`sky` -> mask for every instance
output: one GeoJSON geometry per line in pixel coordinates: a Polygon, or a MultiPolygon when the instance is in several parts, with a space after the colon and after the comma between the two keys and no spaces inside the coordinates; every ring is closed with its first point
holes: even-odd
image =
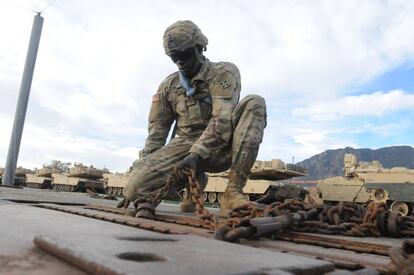
{"type": "Polygon", "coordinates": [[[258,158],[262,160],[281,159],[286,162],[297,162],[327,150],[347,147],[374,149],[394,145],[414,145],[414,15],[414,1],[355,1],[351,0],[325,1],[286,1],[198,0],[87,0],[0,0],[0,168],[5,165],[20,84],[35,10],[43,11],[44,23],[21,144],[18,165],[30,168],[38,167],[55,159],[67,162],[80,162],[113,171],[125,171],[138,156],[147,136],[147,118],[152,96],[164,78],[178,69],[163,52],[162,41],[164,30],[178,20],[193,20],[210,40],[205,55],[212,61],[229,61],[237,65],[241,72],[242,86],[242,97],[252,93],[262,95],[267,102],[268,122],[258,158]]]}

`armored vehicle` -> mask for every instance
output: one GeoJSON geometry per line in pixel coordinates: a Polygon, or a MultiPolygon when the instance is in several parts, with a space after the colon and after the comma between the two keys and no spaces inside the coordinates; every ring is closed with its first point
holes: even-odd
{"type": "MultiPolygon", "coordinates": [[[[14,183],[15,186],[25,186],[26,184],[26,174],[33,174],[33,172],[32,170],[21,167],[17,167],[15,172],[14,183]]],[[[0,185],[2,182],[2,180],[5,169],[4,168],[0,168],[0,185]]]]}
{"type": "Polygon", "coordinates": [[[92,166],[92,165],[88,167],[89,166],[84,165],[81,163],[75,163],[73,167],[68,171],[67,175],[70,177],[77,177],[87,179],[101,179],[103,176],[104,171],[100,169],[98,169],[92,166]]]}
{"type": "Polygon", "coordinates": [[[64,172],[63,171],[57,168],[50,165],[43,165],[43,167],[35,170],[35,174],[26,174],[27,181],[26,186],[30,188],[44,189],[51,188],[52,188],[52,174],[56,174],[64,172]]]}
{"type": "MultiPolygon", "coordinates": [[[[306,172],[305,169],[299,166],[291,164],[286,164],[282,161],[278,159],[274,159],[269,161],[256,161],[252,168],[250,177],[243,189],[244,193],[248,195],[250,200],[255,200],[267,193],[272,185],[278,185],[280,184],[274,181],[289,179],[295,177],[306,176],[306,172]]],[[[222,194],[226,189],[228,181],[227,177],[228,175],[228,171],[221,173],[210,173],[208,176],[208,182],[204,191],[205,201],[211,203],[220,203],[222,194]]],[[[184,198],[187,194],[183,194],[184,198]]]]}
{"type": "Polygon", "coordinates": [[[126,185],[128,181],[129,175],[128,173],[117,173],[113,174],[109,173],[104,173],[103,176],[104,185],[105,189],[108,194],[117,195],[121,195],[123,194],[123,190],[126,185]]]}
{"type": "Polygon", "coordinates": [[[26,187],[30,188],[43,189],[47,189],[52,188],[52,178],[50,177],[39,176],[36,174],[27,174],[26,177],[26,187]]]}
{"type": "Polygon", "coordinates": [[[83,165],[82,163],[75,163],[73,167],[68,170],[67,174],[60,174],[52,173],[52,186],[54,190],[61,191],[84,191],[88,188],[96,192],[105,193],[104,182],[102,181],[103,173],[107,171],[95,168],[96,167],[83,165]]]}
{"type": "Polygon", "coordinates": [[[357,162],[356,156],[351,154],[345,154],[344,159],[344,177],[334,177],[318,181],[318,186],[319,195],[325,203],[336,202],[340,201],[365,203],[370,201],[379,202],[385,202],[392,212],[398,212],[405,216],[411,212],[414,201],[414,169],[410,169],[402,167],[396,167],[388,169],[384,168],[379,161],[365,162],[357,162]]]}

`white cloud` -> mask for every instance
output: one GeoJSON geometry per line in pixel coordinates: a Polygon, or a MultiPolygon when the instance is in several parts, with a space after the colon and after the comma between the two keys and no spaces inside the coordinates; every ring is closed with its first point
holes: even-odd
{"type": "Polygon", "coordinates": [[[271,123],[265,130],[265,137],[260,149],[259,158],[265,159],[279,158],[286,162],[291,162],[293,155],[296,162],[301,161],[311,156],[319,153],[328,149],[338,148],[342,148],[347,146],[358,147],[358,144],[349,139],[349,132],[353,130],[346,127],[344,127],[321,124],[322,125],[312,125],[312,129],[306,121],[297,121],[289,119],[287,120],[281,120],[275,123],[271,123]]]}
{"type": "Polygon", "coordinates": [[[294,109],[291,113],[295,116],[313,120],[330,121],[339,119],[345,117],[356,117],[377,116],[381,116],[389,112],[397,112],[403,110],[414,108],[414,95],[400,90],[396,90],[388,92],[377,92],[370,94],[366,94],[355,96],[349,96],[340,98],[334,101],[316,102],[307,107],[294,109]]]}
{"type": "MultiPolygon", "coordinates": [[[[289,162],[292,155],[303,158],[333,146],[358,145],[358,141],[341,138],[334,121],[323,121],[328,115],[332,119],[347,117],[349,112],[359,116],[380,115],[401,110],[401,106],[412,107],[412,95],[401,91],[393,91],[355,97],[347,95],[347,87],[355,87],[399,65],[414,60],[414,38],[413,1],[317,1],[261,1],[253,4],[249,1],[159,1],[105,0],[75,1],[56,1],[44,14],[45,19],[24,132],[20,162],[41,164],[52,158],[95,163],[94,159],[112,169],[122,170],[121,165],[128,166],[132,157],[144,143],[151,96],[164,78],[176,69],[164,54],[162,46],[162,35],[168,25],[180,19],[190,19],[197,23],[209,39],[207,55],[212,61],[230,61],[237,64],[242,74],[242,95],[256,92],[266,97],[269,111],[269,122],[260,157],[265,158],[281,158],[289,162]],[[316,121],[303,120],[307,115],[316,121]]],[[[0,45],[0,112],[1,124],[0,165],[5,159],[13,114],[33,17],[29,12],[0,1],[0,31],[2,38],[0,45]]],[[[13,1],[19,5],[38,10],[44,8],[50,1],[13,1]]]]}
{"type": "Polygon", "coordinates": [[[138,148],[130,146],[122,146],[109,140],[100,140],[95,138],[91,138],[73,135],[67,132],[29,126],[25,129],[25,133],[22,139],[24,146],[21,150],[20,157],[22,158],[21,165],[30,165],[35,164],[39,165],[39,158],[44,163],[48,163],[52,160],[58,159],[67,162],[81,162],[102,168],[105,166],[111,170],[122,171],[126,170],[138,156],[138,148]]]}

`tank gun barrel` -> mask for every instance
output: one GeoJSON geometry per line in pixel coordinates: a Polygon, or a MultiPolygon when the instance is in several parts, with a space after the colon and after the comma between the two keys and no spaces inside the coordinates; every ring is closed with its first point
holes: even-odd
{"type": "MultiPolygon", "coordinates": [[[[306,176],[306,170],[302,167],[297,165],[291,164],[286,164],[282,161],[278,159],[274,159],[269,161],[256,161],[251,169],[250,179],[261,180],[266,180],[273,181],[291,179],[289,178],[306,176]]],[[[213,176],[217,176],[227,178],[228,174],[228,170],[227,172],[213,174],[213,176]]]]}

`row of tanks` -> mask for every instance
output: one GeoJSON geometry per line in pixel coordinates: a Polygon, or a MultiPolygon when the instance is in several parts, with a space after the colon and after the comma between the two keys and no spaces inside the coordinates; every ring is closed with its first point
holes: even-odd
{"type": "MultiPolygon", "coordinates": [[[[92,166],[83,165],[82,163],[75,163],[70,169],[67,163],[62,163],[58,161],[54,161],[49,165],[43,165],[43,168],[32,170],[20,167],[16,169],[14,184],[15,186],[19,186],[38,189],[53,189],[57,191],[84,191],[88,188],[96,192],[105,193],[105,187],[104,174],[110,172],[106,169],[98,169],[92,166]]],[[[4,172],[4,168],[0,168],[0,184],[4,172]]]]}
{"type": "MultiPolygon", "coordinates": [[[[87,166],[80,163],[75,163],[71,168],[57,161],[49,165],[45,165],[41,168],[26,174],[24,184],[23,185],[30,188],[47,189],[53,189],[57,191],[84,191],[88,188],[96,192],[114,195],[122,195],[129,178],[130,170],[125,173],[111,173],[106,169],[98,169],[92,166],[87,166]]],[[[303,167],[291,164],[286,164],[277,158],[269,161],[256,161],[251,170],[251,175],[243,190],[249,196],[250,200],[255,200],[264,195],[274,186],[280,185],[279,181],[307,175],[303,167]]],[[[212,204],[219,204],[221,201],[221,197],[227,186],[228,178],[228,171],[220,173],[208,173],[208,182],[204,191],[205,201],[212,204]]],[[[187,190],[183,189],[181,193],[182,197],[187,198],[188,194],[187,190]]]]}
{"type": "Polygon", "coordinates": [[[49,188],[58,191],[65,191],[69,192],[76,191],[84,191],[88,188],[96,192],[103,193],[106,191],[102,180],[103,175],[108,169],[99,169],[92,166],[88,166],[81,163],[75,163],[72,168],[61,167],[54,165],[45,165],[40,169],[36,169],[34,174],[26,175],[26,186],[30,188],[37,188],[44,189],[49,188]]]}
{"type": "MultiPolygon", "coordinates": [[[[266,194],[272,186],[281,184],[276,181],[289,179],[295,177],[307,176],[305,169],[299,166],[291,164],[286,164],[282,161],[278,159],[274,159],[269,161],[256,161],[251,170],[251,175],[244,188],[243,191],[249,196],[250,200],[254,200],[266,194]]],[[[227,187],[228,179],[228,171],[220,173],[208,173],[208,181],[203,193],[205,202],[213,204],[219,204],[221,201],[221,197],[227,187]]],[[[104,174],[103,176],[107,193],[114,195],[121,195],[128,181],[130,171],[126,173],[104,174]]],[[[180,194],[184,199],[188,198],[188,189],[182,189],[180,194]]]]}
{"type": "MultiPolygon", "coordinates": [[[[280,158],[267,161],[255,161],[255,162],[251,170],[251,174],[243,190],[244,193],[253,201],[266,194],[272,186],[277,186],[282,184],[278,181],[290,179],[294,177],[299,177],[306,176],[306,172],[304,168],[293,164],[285,164],[280,158]]],[[[221,197],[227,187],[228,177],[228,171],[220,173],[208,173],[208,181],[204,191],[204,197],[206,202],[213,204],[220,203],[221,201],[221,197]]],[[[183,197],[187,198],[188,195],[187,190],[183,190],[183,197]]]]}
{"type": "Polygon", "coordinates": [[[404,167],[384,168],[379,161],[365,162],[366,161],[357,162],[356,156],[352,154],[345,154],[344,159],[344,176],[340,177],[333,177],[318,181],[317,186],[320,198],[326,203],[333,203],[341,201],[348,202],[366,203],[370,201],[387,204],[391,212],[397,212],[404,216],[412,212],[414,204],[414,169],[409,169],[404,167]]]}

